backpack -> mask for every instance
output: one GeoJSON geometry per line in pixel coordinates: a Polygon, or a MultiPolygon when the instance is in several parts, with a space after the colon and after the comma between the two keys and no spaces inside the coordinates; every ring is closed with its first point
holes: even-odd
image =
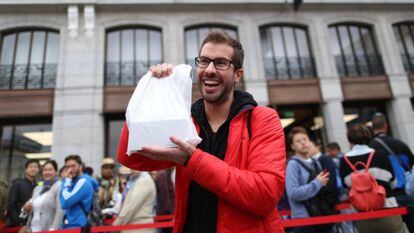
{"type": "Polygon", "coordinates": [[[385,203],[386,196],[386,192],[383,186],[379,185],[374,177],[369,173],[369,169],[375,150],[370,153],[367,163],[359,161],[354,164],[352,164],[346,155],[343,156],[346,162],[350,167],[353,171],[350,176],[351,181],[351,185],[349,193],[349,199],[351,204],[356,210],[361,211],[369,211],[383,208],[385,203]],[[355,168],[360,165],[366,168],[359,171],[355,168]]]}
{"type": "Polygon", "coordinates": [[[406,184],[405,191],[408,197],[414,198],[414,168],[413,166],[411,173],[406,173],[406,184]]]}
{"type": "Polygon", "coordinates": [[[404,173],[410,172],[409,165],[409,160],[407,156],[403,155],[397,155],[383,140],[378,137],[377,136],[374,140],[382,145],[388,153],[389,153],[388,158],[392,165],[394,173],[397,183],[395,189],[404,189],[406,185],[406,174],[404,173]]]}
{"type": "Polygon", "coordinates": [[[93,191],[93,196],[92,203],[91,207],[89,211],[86,211],[85,207],[81,204],[80,205],[81,208],[85,215],[87,219],[87,225],[90,226],[98,226],[102,225],[103,221],[103,217],[101,212],[101,208],[99,202],[99,196],[97,191],[93,191]]]}
{"type": "MultiPolygon", "coordinates": [[[[316,216],[320,216],[336,214],[337,212],[335,208],[335,203],[330,200],[328,187],[324,186],[315,196],[309,199],[302,202],[304,205],[310,217],[316,216]]],[[[318,165],[316,160],[312,158],[313,169],[309,168],[309,166],[305,164],[300,159],[292,157],[291,160],[294,160],[309,173],[307,184],[314,180],[317,176],[322,170],[318,165]]]]}

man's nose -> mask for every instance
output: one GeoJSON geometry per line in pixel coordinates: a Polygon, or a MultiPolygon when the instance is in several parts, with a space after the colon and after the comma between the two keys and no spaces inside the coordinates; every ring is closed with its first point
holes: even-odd
{"type": "Polygon", "coordinates": [[[216,67],[215,69],[214,63],[212,60],[206,68],[205,67],[205,72],[208,73],[215,73],[216,71],[216,67]]]}

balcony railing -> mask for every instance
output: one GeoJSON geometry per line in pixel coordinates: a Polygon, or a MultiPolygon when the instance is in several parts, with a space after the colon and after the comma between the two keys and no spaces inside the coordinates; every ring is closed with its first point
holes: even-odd
{"type": "Polygon", "coordinates": [[[105,69],[105,86],[135,86],[139,81],[139,79],[147,73],[150,66],[152,65],[161,64],[162,62],[161,60],[157,61],[153,60],[155,61],[145,62],[106,62],[105,69]]]}
{"type": "Polygon", "coordinates": [[[384,75],[384,70],[381,58],[382,57],[378,55],[356,56],[343,56],[339,55],[335,56],[335,60],[339,76],[342,77],[350,77],[369,76],[384,75]]]}
{"type": "Polygon", "coordinates": [[[401,55],[402,59],[404,68],[407,73],[412,75],[413,73],[414,75],[414,54],[410,54],[406,55],[407,54],[403,54],[401,55]]]}
{"type": "Polygon", "coordinates": [[[18,64],[16,65],[0,65],[0,89],[31,89],[54,88],[55,86],[55,82],[57,74],[57,64],[18,64]]]}
{"type": "Polygon", "coordinates": [[[316,73],[313,58],[311,57],[276,57],[274,58],[264,59],[265,75],[266,79],[271,80],[290,80],[306,78],[312,78],[316,77],[316,73]]]}

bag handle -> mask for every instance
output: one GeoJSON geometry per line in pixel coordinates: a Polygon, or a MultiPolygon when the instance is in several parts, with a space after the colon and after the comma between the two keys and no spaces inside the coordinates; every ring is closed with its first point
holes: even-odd
{"type": "Polygon", "coordinates": [[[356,166],[361,165],[365,167],[365,171],[368,172],[368,170],[371,164],[373,156],[375,152],[375,150],[372,150],[368,158],[367,163],[363,163],[362,161],[359,161],[354,164],[352,164],[346,155],[347,154],[344,154],[344,158],[347,163],[351,168],[354,172],[357,172],[356,166]]]}

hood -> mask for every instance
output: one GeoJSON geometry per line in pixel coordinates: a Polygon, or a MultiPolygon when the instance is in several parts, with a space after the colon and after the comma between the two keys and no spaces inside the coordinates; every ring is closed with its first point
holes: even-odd
{"type": "Polygon", "coordinates": [[[98,181],[94,178],[87,174],[84,174],[86,178],[90,181],[93,187],[94,191],[96,191],[96,193],[99,189],[99,185],[98,181]]]}
{"type": "MultiPolygon", "coordinates": [[[[258,105],[256,101],[254,99],[252,95],[246,92],[238,90],[235,90],[233,96],[234,98],[227,121],[231,121],[236,115],[246,109],[248,109],[254,107],[258,105]]],[[[192,105],[191,111],[192,115],[198,123],[203,122],[205,115],[204,101],[202,98],[198,100],[192,105]]]]}

